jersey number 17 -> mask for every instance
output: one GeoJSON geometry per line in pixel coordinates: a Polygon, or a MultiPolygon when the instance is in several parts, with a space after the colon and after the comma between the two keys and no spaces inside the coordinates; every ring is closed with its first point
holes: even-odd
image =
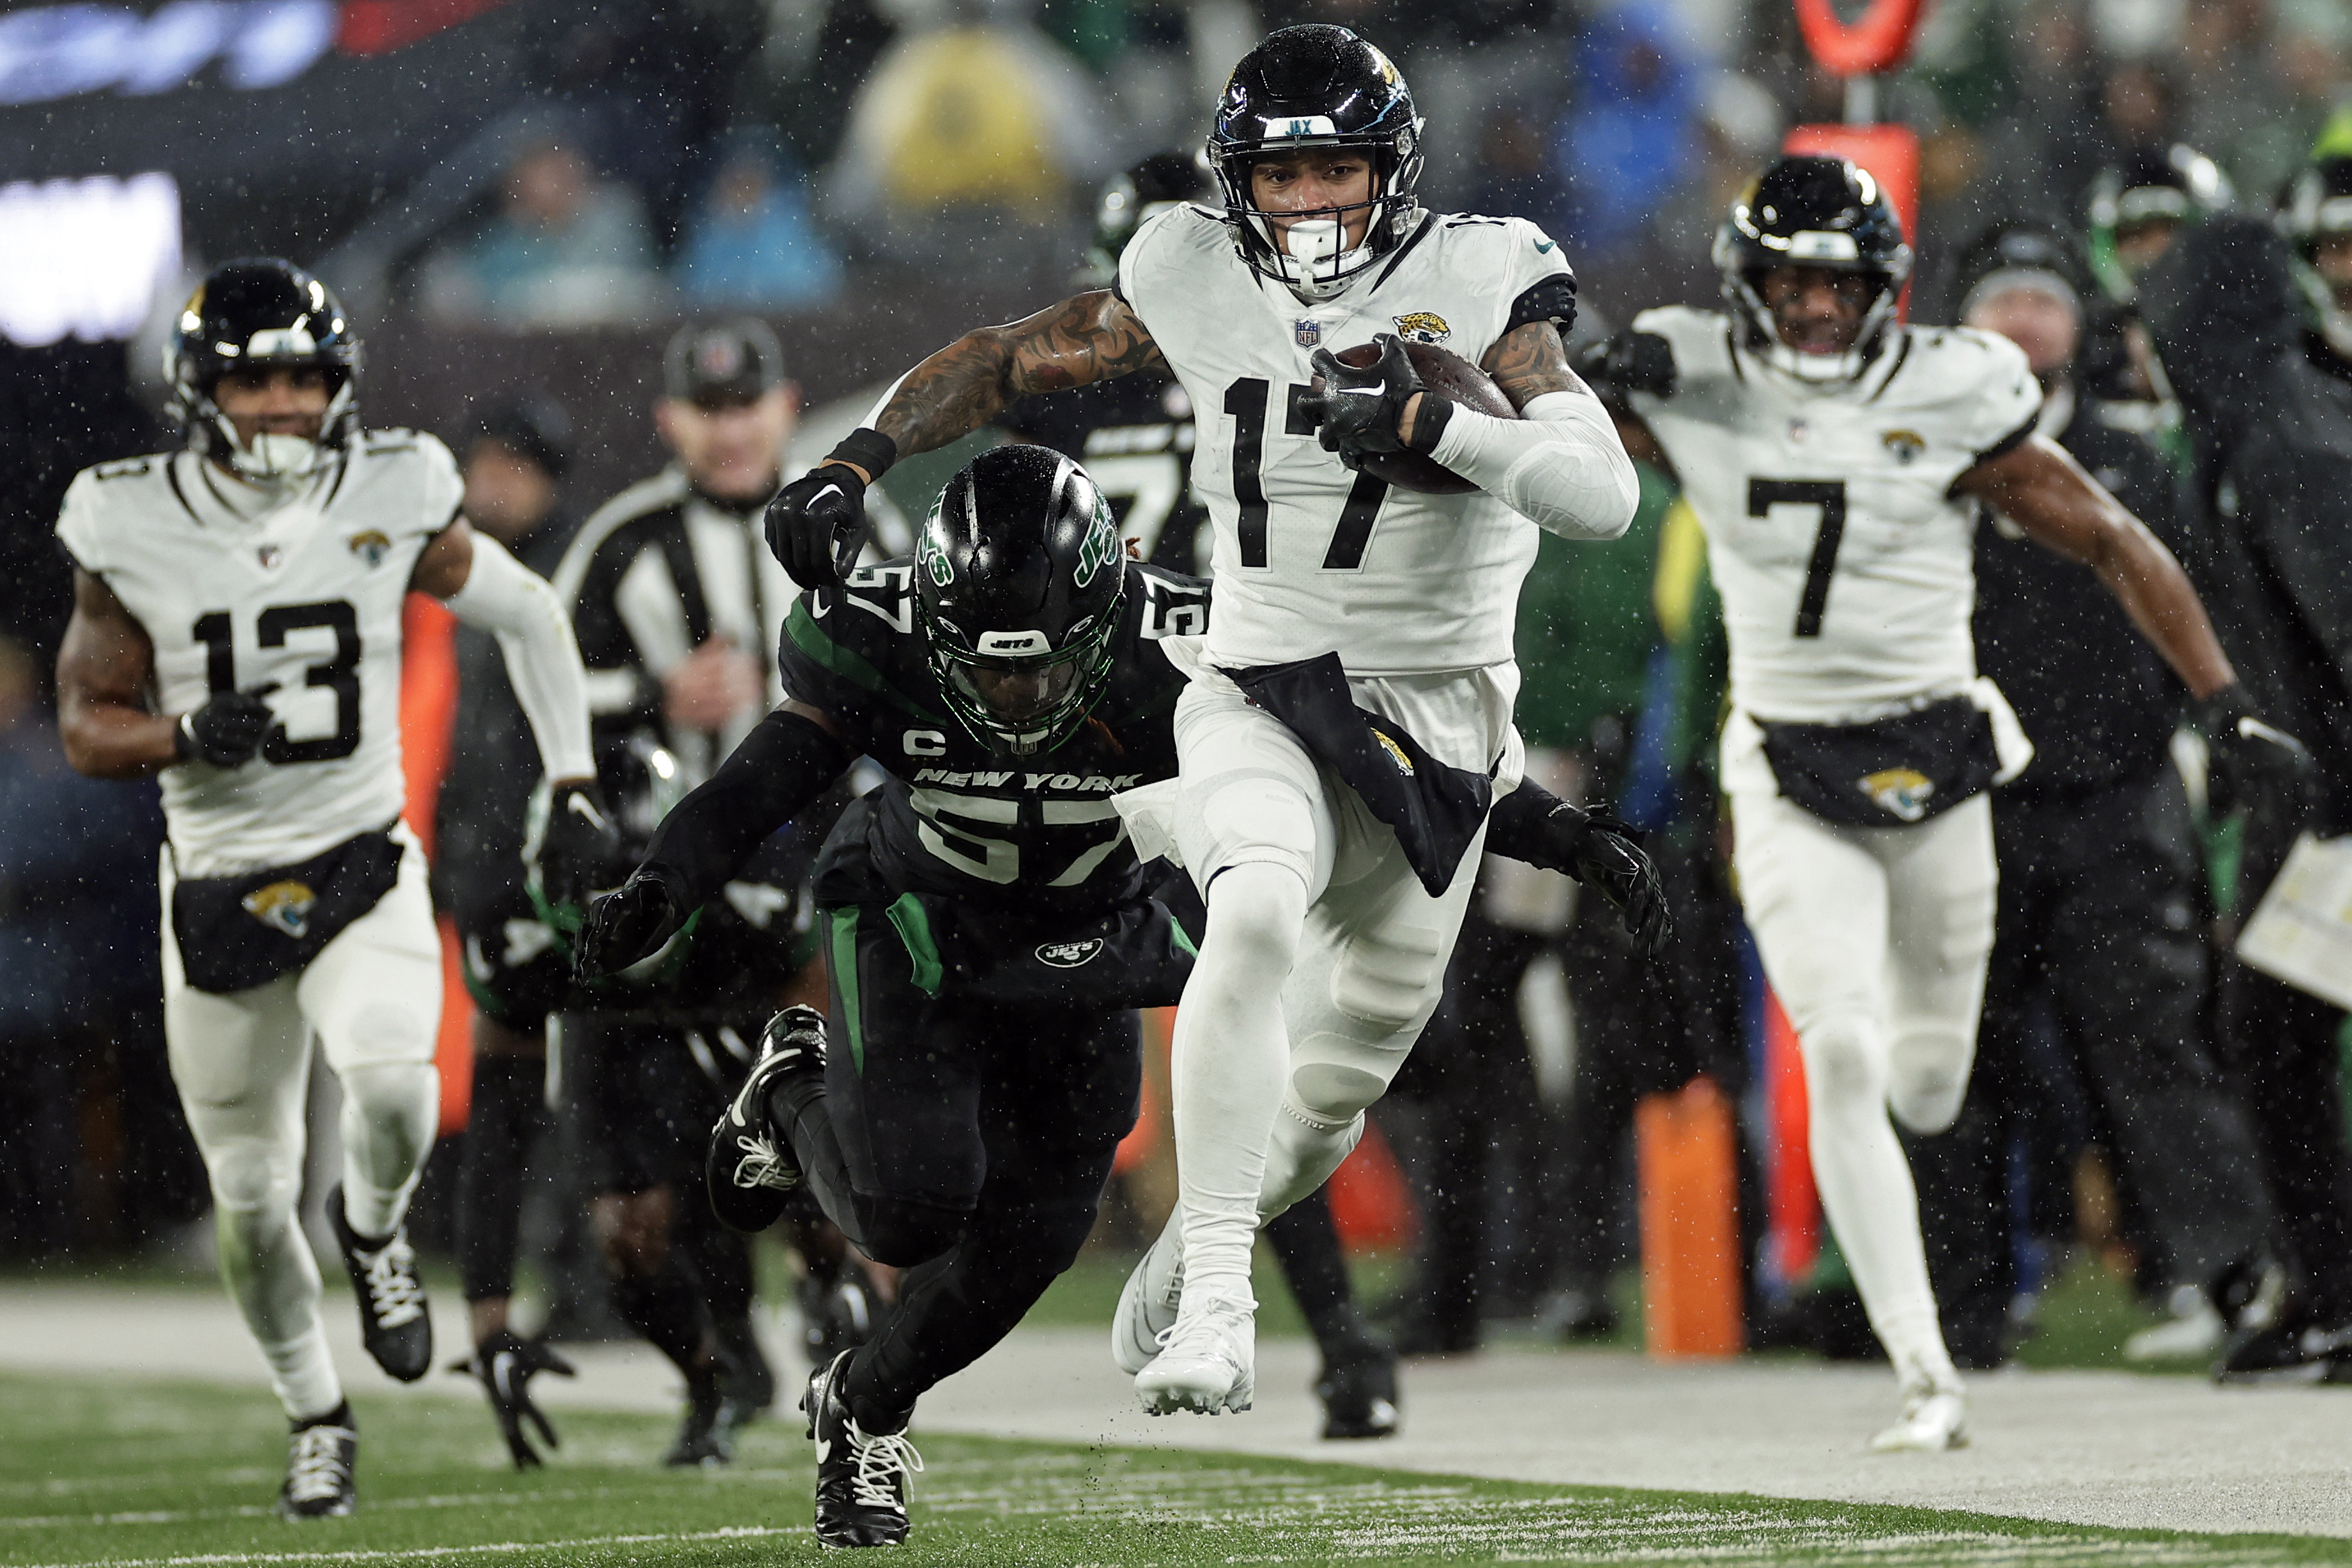
{"type": "MultiPolygon", "coordinates": [[[[1265,378],[1238,378],[1227,388],[1222,407],[1237,421],[1232,462],[1232,481],[1238,506],[1238,541],[1242,566],[1262,568],[1268,564],[1268,504],[1261,479],[1272,384],[1265,378]]],[[[1379,510],[1391,487],[1366,471],[1357,474],[1321,565],[1328,570],[1360,570],[1379,510]]],[[[1285,433],[1289,436],[1313,436],[1316,428],[1300,411],[1299,402],[1311,389],[1293,383],[1286,387],[1285,433]]]]}

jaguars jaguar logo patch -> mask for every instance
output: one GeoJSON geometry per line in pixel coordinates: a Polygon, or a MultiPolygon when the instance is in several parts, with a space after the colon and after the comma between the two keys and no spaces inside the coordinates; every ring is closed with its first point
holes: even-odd
{"type": "Polygon", "coordinates": [[[297,941],[308,934],[310,914],[317,900],[314,892],[305,883],[292,879],[285,879],[266,885],[241,899],[242,908],[263,924],[297,941]]]}
{"type": "Polygon", "coordinates": [[[391,548],[391,542],[385,534],[377,530],[368,530],[350,537],[347,541],[348,548],[371,569],[380,564],[391,548]]]}
{"type": "Polygon", "coordinates": [[[1039,946],[1035,951],[1035,957],[1045,965],[1060,969],[1074,969],[1088,963],[1102,950],[1104,943],[1100,938],[1075,942],[1051,942],[1039,946]]]}
{"type": "Polygon", "coordinates": [[[1388,753],[1402,773],[1408,776],[1414,776],[1415,767],[1411,758],[1394,740],[1377,728],[1370,728],[1370,732],[1377,743],[1388,753]]]}
{"type": "Polygon", "coordinates": [[[1882,439],[1884,447],[1899,464],[1907,466],[1915,460],[1926,450],[1927,445],[1925,438],[1916,432],[1908,429],[1897,429],[1884,433],[1882,439]]]}
{"type": "Polygon", "coordinates": [[[1923,820],[1936,786],[1926,775],[1908,768],[1892,768],[1874,773],[1856,781],[1864,795],[1882,809],[1903,822],[1915,823],[1923,820]]]}
{"type": "Polygon", "coordinates": [[[1408,342],[1429,345],[1444,344],[1450,337],[1450,327],[1443,317],[1430,312],[1413,312],[1392,318],[1400,337],[1408,342]]]}

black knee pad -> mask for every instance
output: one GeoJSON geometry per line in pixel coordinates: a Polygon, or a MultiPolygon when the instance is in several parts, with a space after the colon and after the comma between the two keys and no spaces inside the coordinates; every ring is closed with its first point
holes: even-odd
{"type": "Polygon", "coordinates": [[[911,1268],[944,1254],[957,1243],[971,1215],[971,1210],[933,1205],[918,1200],[870,1196],[861,1192],[853,1195],[866,1253],[876,1261],[896,1268],[911,1268]]]}

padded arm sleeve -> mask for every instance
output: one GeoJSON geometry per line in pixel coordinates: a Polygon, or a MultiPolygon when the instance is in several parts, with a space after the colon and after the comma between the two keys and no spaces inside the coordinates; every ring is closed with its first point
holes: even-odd
{"type": "Polygon", "coordinates": [[[1431,456],[1438,462],[1480,486],[1548,531],[1573,539],[1606,540],[1620,537],[1631,524],[1639,500],[1639,479],[1606,411],[1597,398],[1583,393],[1559,391],[1530,400],[1519,420],[1498,419],[1457,405],[1431,456]]]}
{"type": "Polygon", "coordinates": [[[1588,813],[1560,799],[1530,780],[1523,779],[1512,794],[1496,802],[1491,808],[1485,848],[1488,853],[1576,877],[1568,852],[1590,818],[1588,813]]]}
{"type": "Polygon", "coordinates": [[[769,713],[744,739],[709,780],[687,795],[664,819],[646,855],[646,866],[658,871],[669,885],[681,910],[694,909],[716,896],[763,841],[821,795],[856,759],[846,744],[803,715],[779,709],[769,713]]]}
{"type": "Polygon", "coordinates": [[[475,530],[471,565],[465,584],[444,602],[462,621],[494,632],[519,701],[532,730],[546,774],[551,779],[587,779],[595,776],[586,697],[586,677],[572,630],[552,585],[517,562],[495,539],[475,530]]]}

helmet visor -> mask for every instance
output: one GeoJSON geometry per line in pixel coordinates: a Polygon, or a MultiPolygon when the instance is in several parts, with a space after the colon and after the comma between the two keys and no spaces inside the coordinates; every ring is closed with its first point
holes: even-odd
{"type": "Polygon", "coordinates": [[[1019,732],[1039,726],[1067,700],[1076,685],[1080,664],[1075,648],[1068,657],[1010,665],[956,662],[949,665],[948,677],[959,691],[1003,729],[1019,732]]]}

